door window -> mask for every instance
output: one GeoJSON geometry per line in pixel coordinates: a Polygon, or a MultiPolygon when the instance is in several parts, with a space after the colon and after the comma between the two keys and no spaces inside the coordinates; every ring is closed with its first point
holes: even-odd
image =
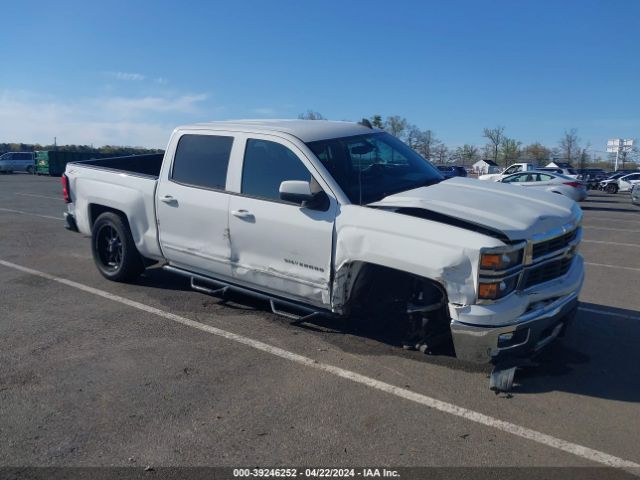
{"type": "Polygon", "coordinates": [[[280,201],[279,187],[282,182],[292,180],[311,181],[311,176],[309,171],[296,155],[289,149],[283,145],[275,142],[258,139],[247,139],[243,166],[241,192],[246,195],[276,201],[280,201]]]}
{"type": "Polygon", "coordinates": [[[175,182],[193,186],[221,190],[225,189],[228,164],[233,141],[233,137],[226,136],[185,134],[180,139],[176,151],[171,174],[171,179],[175,182]]]}
{"type": "Polygon", "coordinates": [[[518,183],[530,181],[534,180],[530,180],[531,176],[530,174],[522,173],[524,174],[514,175],[503,180],[504,183],[518,183]]]}

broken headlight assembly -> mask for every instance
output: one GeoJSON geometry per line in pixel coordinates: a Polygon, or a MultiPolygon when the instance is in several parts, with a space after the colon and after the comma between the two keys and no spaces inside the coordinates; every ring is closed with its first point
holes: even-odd
{"type": "Polygon", "coordinates": [[[491,302],[502,298],[513,292],[517,287],[523,265],[525,246],[524,242],[512,246],[484,249],[481,252],[480,258],[478,286],[478,300],[482,302],[491,302]]]}

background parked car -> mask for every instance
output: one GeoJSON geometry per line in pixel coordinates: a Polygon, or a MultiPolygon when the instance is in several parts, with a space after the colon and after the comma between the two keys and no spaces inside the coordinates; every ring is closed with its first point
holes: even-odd
{"type": "Polygon", "coordinates": [[[542,171],[551,172],[563,175],[572,178],[577,179],[578,173],[574,168],[566,167],[540,167],[535,170],[542,171]]]}
{"type": "Polygon", "coordinates": [[[607,178],[607,174],[602,169],[592,168],[588,168],[584,169],[577,169],[578,174],[577,179],[584,183],[587,189],[598,189],[599,183],[607,178]]]}
{"type": "Polygon", "coordinates": [[[635,184],[632,186],[631,193],[631,202],[635,205],[636,205],[640,206],[640,184],[635,184]]]}
{"type": "Polygon", "coordinates": [[[618,190],[617,181],[620,177],[624,176],[626,174],[623,172],[615,172],[609,176],[605,179],[600,182],[598,188],[603,191],[607,191],[609,193],[617,193],[618,190]]]}
{"type": "Polygon", "coordinates": [[[22,172],[35,173],[35,164],[33,152],[9,152],[0,156],[0,173],[22,172]]]}
{"type": "Polygon", "coordinates": [[[437,165],[436,167],[445,178],[446,179],[456,177],[466,177],[468,174],[466,170],[463,166],[447,165],[437,165]]]}
{"type": "Polygon", "coordinates": [[[623,172],[619,172],[599,183],[599,189],[614,194],[620,191],[623,192],[629,191],[632,185],[640,181],[640,172],[627,173],[623,172]]]}
{"type": "Polygon", "coordinates": [[[634,173],[623,176],[618,179],[618,192],[626,192],[630,191],[633,185],[640,183],[640,172],[638,173],[634,173]]]}
{"type": "Polygon", "coordinates": [[[526,187],[540,189],[554,193],[564,195],[576,201],[581,201],[587,198],[588,193],[585,185],[573,178],[553,172],[545,171],[528,171],[514,174],[499,180],[504,183],[526,187]]]}
{"type": "Polygon", "coordinates": [[[512,174],[519,172],[528,171],[532,171],[537,169],[533,163],[524,162],[522,163],[516,163],[511,165],[507,168],[499,173],[493,173],[481,175],[477,178],[480,180],[487,181],[492,181],[499,182],[504,178],[512,174]]]}

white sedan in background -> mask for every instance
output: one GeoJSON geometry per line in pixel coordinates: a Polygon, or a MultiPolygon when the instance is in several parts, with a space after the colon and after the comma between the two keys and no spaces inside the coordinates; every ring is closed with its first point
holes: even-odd
{"type": "Polygon", "coordinates": [[[631,190],[634,185],[640,183],[640,173],[633,173],[620,177],[618,180],[618,192],[626,192],[631,190]]]}
{"type": "Polygon", "coordinates": [[[560,174],[547,171],[527,171],[507,176],[499,181],[503,183],[525,187],[545,190],[554,193],[564,195],[578,202],[586,199],[588,194],[585,185],[573,178],[560,174]]]}

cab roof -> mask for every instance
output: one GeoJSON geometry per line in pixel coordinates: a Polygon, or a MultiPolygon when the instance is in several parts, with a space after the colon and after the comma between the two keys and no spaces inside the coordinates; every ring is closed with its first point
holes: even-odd
{"type": "Polygon", "coordinates": [[[288,134],[296,137],[306,143],[321,140],[365,134],[382,131],[376,128],[369,128],[358,123],[342,121],[312,120],[286,119],[248,119],[243,120],[219,121],[200,123],[177,127],[181,130],[198,130],[202,129],[225,130],[258,133],[264,133],[275,132],[288,134]]]}

